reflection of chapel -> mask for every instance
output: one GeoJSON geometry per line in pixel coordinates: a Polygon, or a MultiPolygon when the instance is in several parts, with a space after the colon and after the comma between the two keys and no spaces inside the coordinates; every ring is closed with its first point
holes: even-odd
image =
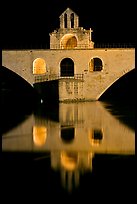
{"type": "Polygon", "coordinates": [[[79,18],[75,12],[74,12],[69,8],[67,8],[60,16],[60,27],[58,30],[54,30],[54,32],[50,33],[50,49],[71,49],[75,48],[79,49],[92,48],[94,47],[94,43],[92,41],[92,35],[91,37],[92,30],[86,30],[82,28],[84,27],[79,27],[79,18]]]}

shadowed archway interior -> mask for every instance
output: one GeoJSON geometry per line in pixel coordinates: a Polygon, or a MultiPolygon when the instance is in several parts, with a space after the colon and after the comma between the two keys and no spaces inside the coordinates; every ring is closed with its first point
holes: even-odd
{"type": "Polygon", "coordinates": [[[66,76],[74,76],[74,64],[73,60],[69,58],[66,58],[61,61],[60,69],[60,73],[61,77],[66,76]]]}

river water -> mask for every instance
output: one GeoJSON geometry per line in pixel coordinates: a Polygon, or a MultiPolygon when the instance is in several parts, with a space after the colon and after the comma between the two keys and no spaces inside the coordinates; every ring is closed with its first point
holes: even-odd
{"type": "MultiPolygon", "coordinates": [[[[84,203],[101,202],[105,202],[109,203],[114,202],[130,200],[131,204],[134,199],[135,169],[135,130],[134,123],[135,116],[134,105],[122,103],[123,104],[97,101],[95,102],[65,103],[60,103],[55,106],[48,106],[41,104],[31,112],[25,114],[19,122],[17,122],[11,127],[4,129],[2,136],[2,158],[4,173],[3,191],[6,191],[11,197],[11,199],[24,202],[38,199],[39,203],[52,203],[53,199],[57,202],[77,201],[79,202],[83,200],[84,203]],[[18,194],[20,200],[16,199],[18,194]]],[[[5,202],[7,198],[4,196],[5,202]]]]}

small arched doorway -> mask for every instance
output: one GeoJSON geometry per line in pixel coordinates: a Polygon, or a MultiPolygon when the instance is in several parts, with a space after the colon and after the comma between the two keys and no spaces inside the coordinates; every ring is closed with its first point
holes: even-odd
{"type": "Polygon", "coordinates": [[[60,66],[60,75],[61,77],[66,76],[74,76],[74,64],[73,60],[69,58],[66,58],[62,60],[60,66]]]}

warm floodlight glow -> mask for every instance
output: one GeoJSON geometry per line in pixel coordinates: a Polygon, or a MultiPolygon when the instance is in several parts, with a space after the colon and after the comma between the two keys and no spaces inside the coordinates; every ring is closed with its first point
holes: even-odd
{"type": "Polygon", "coordinates": [[[66,170],[70,171],[74,171],[77,165],[78,161],[78,153],[74,153],[66,152],[62,151],[64,152],[61,152],[61,164],[66,170]]]}
{"type": "Polygon", "coordinates": [[[34,60],[33,65],[33,74],[45,74],[46,72],[46,64],[45,60],[41,58],[38,58],[34,60]]]}
{"type": "Polygon", "coordinates": [[[33,129],[33,140],[35,145],[40,146],[44,145],[46,143],[47,133],[47,128],[44,126],[34,126],[33,129]]]}

